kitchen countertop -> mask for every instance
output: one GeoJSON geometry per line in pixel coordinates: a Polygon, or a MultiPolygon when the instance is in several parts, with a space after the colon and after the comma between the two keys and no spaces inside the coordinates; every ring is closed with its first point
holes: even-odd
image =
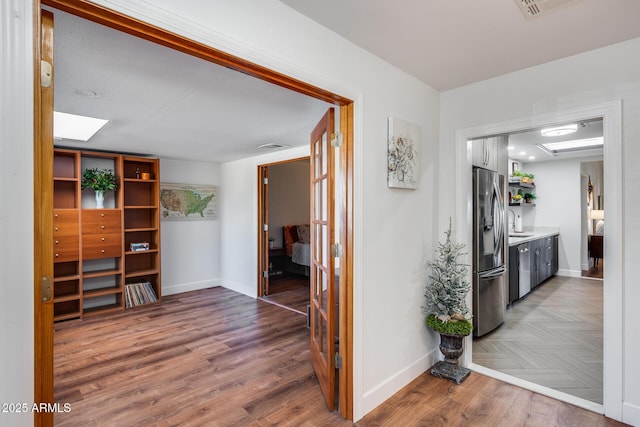
{"type": "Polygon", "coordinates": [[[560,234],[560,229],[557,227],[538,227],[531,229],[524,229],[524,231],[520,233],[516,233],[512,231],[509,232],[509,246],[515,246],[519,244],[543,238],[560,234]]]}

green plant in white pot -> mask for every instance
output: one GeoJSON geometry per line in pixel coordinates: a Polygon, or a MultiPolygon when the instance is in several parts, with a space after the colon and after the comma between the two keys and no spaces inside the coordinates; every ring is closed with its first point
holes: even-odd
{"type": "Polygon", "coordinates": [[[115,191],[117,188],[117,181],[112,169],[106,169],[90,168],[84,170],[82,174],[81,189],[91,189],[95,191],[96,203],[96,208],[100,209],[104,207],[104,193],[110,191],[115,191]]]}
{"type": "Polygon", "coordinates": [[[465,244],[451,242],[452,224],[450,219],[445,242],[438,243],[436,260],[427,261],[427,277],[425,289],[425,302],[426,324],[441,335],[440,349],[446,360],[437,364],[430,370],[433,375],[451,380],[459,384],[467,378],[470,373],[468,369],[458,366],[457,361],[463,351],[462,343],[464,338],[472,332],[473,327],[469,310],[466,304],[466,297],[472,287],[468,279],[469,265],[459,262],[459,258],[464,255],[465,244]]]}

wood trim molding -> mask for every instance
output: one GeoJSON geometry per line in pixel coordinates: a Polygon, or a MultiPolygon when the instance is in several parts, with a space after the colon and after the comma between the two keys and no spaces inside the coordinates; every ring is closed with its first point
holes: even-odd
{"type": "MultiPolygon", "coordinates": [[[[340,414],[347,419],[353,419],[353,281],[354,173],[354,157],[353,101],[347,98],[211,47],[142,21],[85,0],[33,0],[34,8],[34,18],[38,24],[38,31],[41,5],[45,5],[109,27],[214,63],[300,93],[341,107],[341,129],[345,151],[345,159],[342,165],[345,182],[344,218],[346,238],[343,252],[344,256],[342,263],[345,272],[345,279],[341,297],[345,303],[340,305],[340,323],[341,337],[343,357],[343,368],[340,373],[340,414]]],[[[36,353],[35,369],[37,383],[42,365],[53,361],[45,361],[36,353]]],[[[36,94],[35,107],[38,114],[41,102],[36,94]]],[[[37,46],[33,57],[38,58],[37,46]]],[[[36,75],[39,75],[39,68],[36,64],[36,75]]],[[[36,277],[40,277],[36,268],[36,277]]],[[[51,394],[54,387],[51,383],[51,394]]]]}
{"type": "Polygon", "coordinates": [[[258,228],[257,232],[258,238],[258,251],[257,258],[258,262],[257,281],[258,288],[256,294],[258,298],[265,296],[265,289],[268,285],[269,278],[263,276],[264,271],[268,271],[268,233],[263,230],[263,224],[267,223],[268,215],[268,187],[264,182],[264,178],[268,176],[268,165],[259,165],[257,169],[257,175],[258,181],[257,185],[258,191],[258,228]]]}
{"type": "Polygon", "coordinates": [[[349,104],[351,100],[259,65],[195,41],[109,9],[83,0],[42,0],[42,4],[52,7],[129,34],[182,52],[217,64],[280,86],[333,104],[342,105],[349,104]]]}
{"type": "MultiPolygon", "coordinates": [[[[53,189],[53,85],[49,87],[41,87],[41,59],[53,65],[53,14],[48,12],[34,13],[34,157],[34,322],[34,403],[54,403],[53,384],[53,299],[43,303],[41,283],[45,275],[53,280],[53,189]]],[[[34,412],[34,426],[53,426],[53,413],[45,412],[34,412]]],[[[39,9],[38,1],[34,0],[34,7],[39,9]]]]}
{"type": "Polygon", "coordinates": [[[336,219],[342,222],[341,226],[343,245],[343,257],[340,262],[341,274],[341,284],[339,292],[339,334],[340,350],[343,360],[343,367],[339,372],[339,410],[341,415],[349,420],[353,419],[353,393],[353,280],[354,232],[354,211],[353,207],[354,193],[354,145],[353,141],[354,129],[354,114],[353,103],[340,107],[340,131],[343,136],[343,149],[340,157],[339,172],[345,179],[336,185],[343,185],[344,199],[343,218],[336,219]]]}

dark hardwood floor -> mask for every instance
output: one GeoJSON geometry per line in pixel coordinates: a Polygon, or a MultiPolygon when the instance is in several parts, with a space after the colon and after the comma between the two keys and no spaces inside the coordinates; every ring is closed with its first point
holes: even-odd
{"type": "MultiPolygon", "coordinates": [[[[56,426],[349,426],[353,424],[327,411],[309,360],[309,336],[304,317],[292,311],[221,288],[213,288],[165,297],[162,304],[137,309],[111,316],[64,322],[55,324],[55,402],[71,404],[71,412],[55,414],[56,426]]],[[[471,378],[459,386],[427,374],[422,375],[356,424],[366,426],[521,425],[594,426],[621,425],[598,415],[472,372],[471,378]]]]}
{"type": "Polygon", "coordinates": [[[270,302],[281,305],[306,316],[307,305],[309,304],[310,292],[310,278],[304,275],[288,274],[279,276],[275,276],[269,279],[269,295],[263,297],[264,301],[270,302]]]}
{"type": "Polygon", "coordinates": [[[162,298],[163,304],[128,311],[118,315],[55,324],[54,362],[56,402],[71,402],[72,412],[56,414],[56,426],[231,425],[303,425],[309,418],[327,425],[349,425],[336,414],[327,411],[309,360],[309,340],[305,317],[274,305],[265,303],[222,288],[215,288],[162,298]]]}

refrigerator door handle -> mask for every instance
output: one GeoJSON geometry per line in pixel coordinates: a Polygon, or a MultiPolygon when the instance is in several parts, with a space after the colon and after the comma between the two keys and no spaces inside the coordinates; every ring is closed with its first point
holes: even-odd
{"type": "Polygon", "coordinates": [[[496,234],[494,230],[494,255],[497,257],[499,253],[502,249],[501,244],[504,234],[504,208],[502,205],[502,201],[500,197],[501,192],[499,188],[498,184],[494,179],[493,186],[492,205],[494,202],[497,209],[496,222],[497,230],[496,234]]]}
{"type": "Polygon", "coordinates": [[[479,273],[478,274],[479,278],[483,279],[487,279],[490,278],[497,277],[504,274],[506,271],[506,267],[502,266],[495,269],[479,273]]]}

